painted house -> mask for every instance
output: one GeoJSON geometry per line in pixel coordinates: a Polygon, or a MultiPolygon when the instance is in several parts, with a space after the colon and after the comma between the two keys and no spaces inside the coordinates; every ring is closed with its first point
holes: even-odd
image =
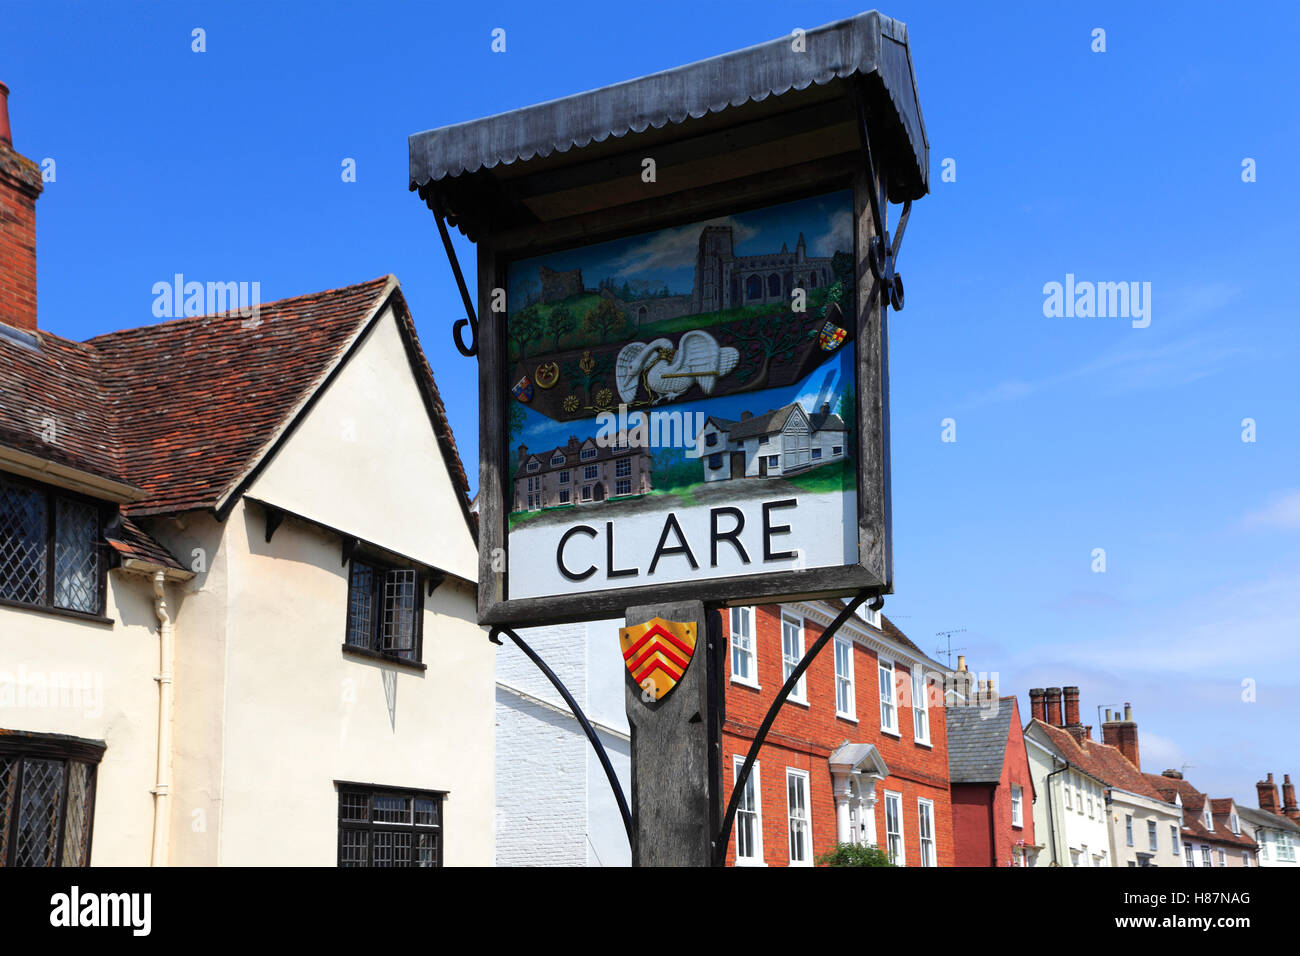
{"type": "Polygon", "coordinates": [[[1113,864],[1106,794],[1109,785],[1099,765],[1088,758],[1087,750],[1065,726],[1077,723],[1078,687],[1069,687],[1074,704],[1074,712],[1068,718],[1062,708],[1062,687],[1051,687],[1038,696],[1037,690],[1031,691],[1032,715],[1024,733],[1035,793],[1034,824],[1038,842],[1045,847],[1032,862],[1035,866],[1105,867],[1113,864]]]}
{"type": "MultiPolygon", "coordinates": [[[[742,796],[728,848],[728,866],[809,865],[840,842],[875,844],[886,850],[899,866],[949,866],[953,865],[952,810],[949,787],[944,685],[953,672],[930,659],[881,613],[861,609],[840,630],[810,668],[775,720],[742,796]]],[[[729,792],[768,707],[802,656],[845,605],[833,600],[732,608],[723,615],[729,650],[723,739],[724,785],[729,792]]]]}
{"type": "Polygon", "coordinates": [[[1297,808],[1295,790],[1288,774],[1284,776],[1282,788],[1284,803],[1278,801],[1278,787],[1273,778],[1273,773],[1268,773],[1266,780],[1257,782],[1259,809],[1240,806],[1237,810],[1248,834],[1258,845],[1257,864],[1262,867],[1278,867],[1293,868],[1300,867],[1297,853],[1300,848],[1300,807],[1297,808]]]}
{"type": "Polygon", "coordinates": [[[847,428],[842,419],[830,411],[829,403],[823,403],[816,412],[809,414],[800,403],[795,402],[757,416],[745,411],[738,422],[710,416],[701,432],[700,441],[705,481],[717,481],[737,478],[771,477],[796,474],[824,464],[843,459],[847,448],[847,428]]]}
{"type": "Polygon", "coordinates": [[[525,444],[518,447],[518,465],[514,479],[513,511],[527,511],[600,502],[611,498],[645,494],[652,490],[652,460],[648,448],[632,445],[622,436],[612,444],[598,443],[593,437],[582,441],[572,435],[567,444],[540,452],[531,452],[525,444]]]}
{"type": "Polygon", "coordinates": [[[228,315],[191,317],[72,341],[38,326],[34,284],[36,165],[0,143],[0,506],[0,815],[0,854],[12,865],[431,865],[492,863],[494,649],[476,623],[476,551],[465,477],[443,406],[397,282],[391,277],[262,305],[257,323],[228,315]]]}
{"type": "MultiPolygon", "coordinates": [[[[950,701],[945,711],[953,823],[954,864],[958,866],[1030,866],[1040,848],[1035,841],[1033,807],[1035,792],[1016,697],[997,697],[996,688],[986,683],[965,701],[950,701]]],[[[958,677],[966,673],[965,658],[959,655],[958,677]]]]}
{"type": "Polygon", "coordinates": [[[1183,825],[1181,831],[1183,865],[1190,867],[1245,867],[1256,866],[1257,845],[1242,822],[1234,801],[1230,798],[1211,798],[1191,785],[1178,770],[1167,769],[1160,774],[1143,774],[1151,784],[1168,801],[1178,800],[1183,810],[1183,825]]]}
{"type": "MultiPolygon", "coordinates": [[[[1131,705],[1126,705],[1122,719],[1108,711],[1101,742],[1092,739],[1092,728],[1079,720],[1078,687],[1064,687],[1062,720],[1054,723],[1049,717],[1056,688],[1030,690],[1033,729],[1026,728],[1026,738],[1048,753],[1058,768],[1067,767],[1066,775],[1081,773],[1102,784],[1101,806],[1087,804],[1087,787],[1082,800],[1077,792],[1071,797],[1062,783],[1054,813],[1063,808],[1057,819],[1064,820],[1068,832],[1071,815],[1080,818],[1086,805],[1090,821],[1094,813],[1103,821],[1109,837],[1105,865],[1121,867],[1183,866],[1180,834],[1183,821],[1181,804],[1177,796],[1171,799],[1154,788],[1140,770],[1136,723],[1132,719],[1131,705]]],[[[1066,846],[1072,860],[1075,847],[1066,846]]],[[[1074,830],[1095,830],[1075,825],[1074,830]]],[[[1058,860],[1066,860],[1065,854],[1058,852],[1058,860]]]]}

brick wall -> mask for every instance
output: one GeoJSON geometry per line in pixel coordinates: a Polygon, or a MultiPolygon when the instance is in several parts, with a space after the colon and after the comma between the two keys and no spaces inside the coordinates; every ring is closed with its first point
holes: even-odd
{"type": "MultiPolygon", "coordinates": [[[[805,675],[807,705],[789,701],[779,714],[759,756],[764,861],[769,865],[789,864],[789,834],[786,791],[786,768],[808,770],[813,857],[832,849],[838,835],[828,756],[844,742],[875,743],[891,774],[876,784],[876,833],[883,844],[885,837],[884,792],[901,793],[906,865],[920,864],[918,797],[934,802],[935,849],[939,866],[953,866],[952,809],[948,781],[946,732],[941,689],[929,710],[930,746],[917,744],[914,739],[910,669],[902,658],[894,661],[899,734],[881,732],[878,652],[855,640],[853,646],[856,722],[836,715],[834,647],[826,646],[805,675]]],[[[728,652],[727,717],[723,735],[724,777],[729,788],[734,785],[734,756],[744,756],[767,709],[783,683],[780,606],[768,605],[752,610],[759,690],[730,680],[731,656],[728,652]]],[[[806,650],[824,630],[821,621],[805,615],[805,605],[787,605],[786,613],[804,619],[804,646],[806,650]]],[[[736,860],[734,830],[728,850],[729,866],[736,860]]],[[[730,614],[724,614],[724,631],[730,628],[730,614]]]]}

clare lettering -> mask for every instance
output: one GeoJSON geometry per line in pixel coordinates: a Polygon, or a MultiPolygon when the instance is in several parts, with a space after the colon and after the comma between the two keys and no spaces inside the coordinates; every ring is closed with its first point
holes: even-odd
{"type": "Polygon", "coordinates": [[[606,549],[607,557],[606,570],[607,578],[614,578],[634,576],[639,575],[639,569],[634,567],[616,570],[614,556],[614,523],[611,521],[606,523],[606,549]]]}
{"type": "Polygon", "coordinates": [[[745,522],[743,512],[737,508],[728,506],[710,509],[710,567],[718,567],[718,543],[725,540],[732,545],[739,555],[743,564],[750,564],[750,559],[739,537],[744,528],[745,522]],[[734,526],[730,531],[720,532],[718,518],[723,515],[728,515],[734,518],[734,526]]]}
{"type": "Polygon", "coordinates": [[[686,540],[675,514],[670,512],[667,517],[660,538],[650,565],[648,573],[653,574],[661,557],[669,555],[682,554],[686,557],[692,570],[698,570],[698,564],[686,540]],[[674,533],[679,544],[672,547],[665,547],[670,530],[674,533]]]}
{"type": "Polygon", "coordinates": [[[564,562],[564,549],[570,538],[578,534],[583,534],[591,538],[596,538],[598,533],[595,529],[585,525],[578,525],[567,530],[560,539],[557,549],[556,559],[559,570],[564,577],[572,581],[583,581],[590,577],[596,572],[597,567],[593,564],[583,572],[572,572],[564,562]]]}
{"type": "Polygon", "coordinates": [[[762,503],[763,527],[763,561],[784,560],[796,558],[796,551],[773,552],[771,539],[773,535],[782,535],[789,534],[791,530],[790,525],[771,525],[771,512],[776,509],[783,508],[793,508],[797,506],[797,499],[791,498],[762,503]]]}

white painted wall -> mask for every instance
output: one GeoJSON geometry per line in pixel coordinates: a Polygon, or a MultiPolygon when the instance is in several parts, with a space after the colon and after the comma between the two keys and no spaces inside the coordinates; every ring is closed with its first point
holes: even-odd
{"type": "Polygon", "coordinates": [[[152,838],[158,699],[156,678],[160,661],[151,582],[117,570],[108,575],[105,616],[114,620],[110,625],[0,606],[0,729],[71,735],[105,742],[107,747],[98,771],[91,864],[98,866],[141,866],[149,863],[152,838]],[[41,693],[51,686],[67,688],[63,693],[41,693]]]}
{"type": "MultiPolygon", "coordinates": [[[[497,675],[497,755],[496,862],[500,865],[630,866],[630,849],[616,801],[595,753],[561,697],[537,667],[507,638],[499,653],[497,675]]],[[[520,635],[562,679],[597,729],[626,794],[630,794],[630,748],[623,699],[623,665],[617,637],[618,622],[608,621],[520,631],[520,635]]]]}
{"type": "Polygon", "coordinates": [[[477,580],[477,552],[465,526],[447,468],[411,372],[392,311],[387,309],[363,344],[250,489],[251,497],[276,503],[287,510],[319,520],[329,514],[331,526],[384,546],[402,555],[440,567],[467,580],[477,580]]]}

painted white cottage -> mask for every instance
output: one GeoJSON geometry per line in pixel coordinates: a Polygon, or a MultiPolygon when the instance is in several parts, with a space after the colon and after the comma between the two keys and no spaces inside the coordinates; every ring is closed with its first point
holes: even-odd
{"type": "Polygon", "coordinates": [[[10,250],[0,280],[0,865],[488,865],[493,861],[493,648],[476,622],[476,547],[465,476],[438,392],[394,277],[263,305],[258,316],[200,315],[70,342],[36,323],[34,204],[40,190],[40,171],[0,138],[0,246],[10,250]]]}
{"type": "Polygon", "coordinates": [[[740,478],[773,477],[795,474],[845,458],[848,437],[846,425],[840,417],[830,411],[829,403],[823,403],[818,411],[809,414],[798,401],[757,416],[745,411],[738,422],[711,416],[707,419],[699,439],[706,482],[740,478]]]}

